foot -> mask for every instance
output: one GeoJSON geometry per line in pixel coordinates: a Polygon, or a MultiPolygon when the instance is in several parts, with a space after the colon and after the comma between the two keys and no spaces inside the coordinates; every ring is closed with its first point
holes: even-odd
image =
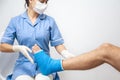
{"type": "Polygon", "coordinates": [[[39,46],[35,45],[32,47],[32,50],[34,54],[35,61],[38,65],[39,69],[40,67],[40,72],[44,75],[48,75],[55,72],[62,71],[63,71],[62,64],[62,60],[55,60],[48,56],[47,54],[48,53],[42,50],[41,49],[39,46]]]}

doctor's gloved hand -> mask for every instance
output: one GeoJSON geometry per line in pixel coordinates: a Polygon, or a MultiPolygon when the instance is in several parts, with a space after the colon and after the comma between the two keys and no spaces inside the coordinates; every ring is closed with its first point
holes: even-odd
{"type": "Polygon", "coordinates": [[[61,54],[65,59],[74,57],[76,56],[70,53],[66,50],[63,50],[61,53],[61,54]]]}
{"type": "Polygon", "coordinates": [[[19,45],[14,45],[12,49],[13,49],[13,51],[17,52],[21,52],[27,59],[28,57],[28,60],[32,63],[34,63],[33,59],[31,57],[28,52],[32,52],[27,46],[19,45]]]}

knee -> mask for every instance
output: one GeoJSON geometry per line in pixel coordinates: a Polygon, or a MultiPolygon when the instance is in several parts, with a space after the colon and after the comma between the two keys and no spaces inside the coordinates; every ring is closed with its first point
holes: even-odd
{"type": "Polygon", "coordinates": [[[100,46],[99,48],[100,54],[104,60],[105,59],[108,58],[110,53],[113,48],[112,49],[113,45],[109,43],[105,43],[101,45],[100,46]]]}
{"type": "Polygon", "coordinates": [[[100,45],[98,49],[100,53],[100,54],[104,60],[105,59],[108,57],[113,45],[109,43],[105,43],[101,45],[100,45]]]}
{"type": "Polygon", "coordinates": [[[35,80],[53,80],[52,76],[50,77],[51,76],[46,76],[39,73],[35,78],[35,80]]]}
{"type": "Polygon", "coordinates": [[[108,43],[102,43],[104,44],[100,45],[99,49],[100,49],[106,52],[106,51],[110,51],[111,47],[112,49],[112,44],[108,43]]]}
{"type": "Polygon", "coordinates": [[[33,80],[35,79],[27,75],[22,75],[18,77],[14,80],[33,80]]]}

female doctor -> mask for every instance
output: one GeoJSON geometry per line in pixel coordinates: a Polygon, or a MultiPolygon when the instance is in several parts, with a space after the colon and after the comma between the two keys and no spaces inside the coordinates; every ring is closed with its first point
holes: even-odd
{"type": "MultiPolygon", "coordinates": [[[[49,54],[49,41],[52,47],[53,45],[59,54],[60,53],[64,58],[74,57],[73,56],[75,55],[73,55],[68,52],[63,44],[64,42],[57,25],[54,19],[51,17],[43,13],[47,7],[47,4],[48,0],[25,0],[27,6],[27,10],[24,13],[13,18],[11,20],[8,26],[7,27],[0,44],[1,49],[0,50],[3,52],[9,52],[7,53],[14,52],[19,52],[19,56],[17,60],[12,74],[8,76],[7,80],[45,80],[46,77],[46,80],[47,80],[47,76],[44,76],[44,77],[40,75],[40,71],[36,64],[35,62],[34,64],[34,57],[32,53],[31,49],[34,44],[36,44],[49,54]],[[13,45],[15,39],[17,40],[19,45],[13,45]]],[[[52,73],[53,79],[54,80],[59,80],[59,77],[57,73],[53,74],[52,73]]]]}

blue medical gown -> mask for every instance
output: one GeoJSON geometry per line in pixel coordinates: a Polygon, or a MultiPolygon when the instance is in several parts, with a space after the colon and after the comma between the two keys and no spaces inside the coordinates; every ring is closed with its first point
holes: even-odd
{"type": "MultiPolygon", "coordinates": [[[[27,12],[24,12],[24,13],[11,19],[11,20],[6,29],[5,32],[1,41],[3,43],[7,43],[13,45],[15,39],[16,39],[19,45],[24,45],[30,48],[31,49],[34,44],[36,44],[40,47],[45,51],[49,53],[49,41],[51,45],[52,46],[56,46],[64,43],[64,41],[61,35],[57,25],[54,19],[51,17],[47,15],[43,14],[38,16],[38,17],[35,23],[33,25],[31,22],[28,17],[27,12]]],[[[33,77],[34,77],[39,73],[40,73],[39,67],[38,69],[36,62],[35,64],[30,63],[28,59],[22,55],[22,52],[21,54],[20,52],[19,57],[16,61],[15,68],[14,66],[13,74],[7,78],[9,78],[11,79],[7,79],[9,80],[13,80],[17,77],[24,74],[25,75],[29,75],[33,77]]],[[[59,80],[58,74],[55,74],[54,72],[54,80],[59,80]]],[[[32,53],[29,53],[32,58],[34,59],[34,57],[32,53]]]]}

